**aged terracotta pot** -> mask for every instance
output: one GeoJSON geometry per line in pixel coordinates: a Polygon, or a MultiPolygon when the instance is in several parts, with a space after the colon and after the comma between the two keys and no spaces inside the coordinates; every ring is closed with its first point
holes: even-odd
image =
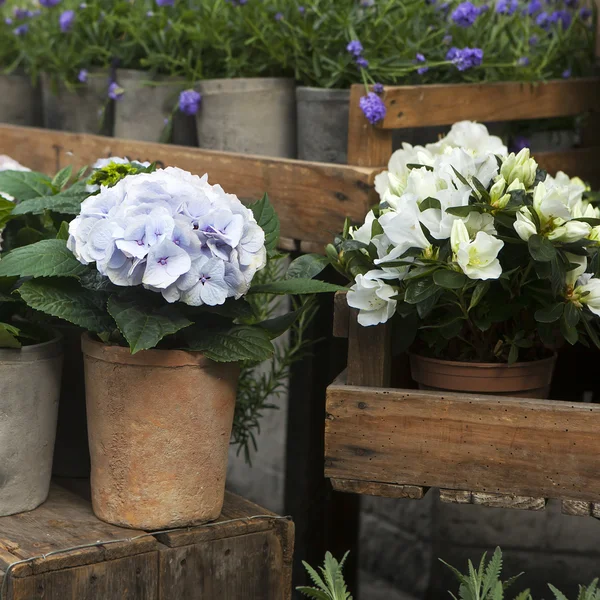
{"type": "Polygon", "coordinates": [[[516,363],[512,365],[497,363],[473,363],[442,360],[411,354],[410,358],[412,378],[419,384],[419,389],[427,389],[536,398],[547,398],[556,360],[556,355],[537,361],[516,363]]]}
{"type": "Polygon", "coordinates": [[[229,444],[233,418],[239,369],[236,364],[216,363],[198,353],[173,350],[146,350],[131,356],[128,348],[105,345],[84,334],[82,340],[85,368],[87,413],[91,463],[92,506],[97,517],[112,524],[139,529],[152,530],[199,524],[218,518],[223,504],[229,444]]]}

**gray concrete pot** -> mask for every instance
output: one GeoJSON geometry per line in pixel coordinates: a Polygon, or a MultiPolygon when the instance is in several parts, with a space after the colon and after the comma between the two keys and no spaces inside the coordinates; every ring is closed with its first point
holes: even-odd
{"type": "Polygon", "coordinates": [[[197,115],[198,137],[200,147],[210,149],[289,158],[296,157],[296,118],[295,85],[293,79],[277,78],[241,78],[239,79],[219,79],[202,81],[195,87],[202,93],[202,103],[197,115]]]}
{"type": "Polygon", "coordinates": [[[0,349],[0,458],[0,516],[32,510],[44,502],[48,494],[51,475],[63,357],[61,339],[57,338],[49,342],[16,349],[0,349]]]}
{"type": "Polygon", "coordinates": [[[350,91],[341,89],[326,89],[310,87],[299,87],[296,89],[298,142],[298,158],[303,160],[343,164],[347,164],[348,124],[350,91]]]}
{"type": "Polygon", "coordinates": [[[109,79],[108,71],[97,71],[89,73],[87,82],[68,89],[64,83],[53,80],[48,75],[42,75],[42,94],[43,120],[45,128],[71,132],[97,134],[111,136],[113,127],[112,103],[107,98],[109,79]]]}
{"type": "Polygon", "coordinates": [[[39,89],[33,86],[28,76],[20,75],[10,74],[12,75],[0,74],[0,122],[14,125],[25,126],[35,126],[40,124],[40,108],[39,89]]]}
{"type": "MultiPolygon", "coordinates": [[[[156,142],[160,141],[165,127],[165,120],[169,118],[178,102],[179,93],[188,87],[183,78],[165,77],[151,78],[148,72],[135,70],[119,69],[116,73],[116,82],[126,91],[115,103],[115,120],[114,135],[119,138],[156,142]]],[[[174,144],[197,146],[196,122],[194,117],[187,117],[177,112],[173,119],[173,131],[171,140],[174,144]]]]}

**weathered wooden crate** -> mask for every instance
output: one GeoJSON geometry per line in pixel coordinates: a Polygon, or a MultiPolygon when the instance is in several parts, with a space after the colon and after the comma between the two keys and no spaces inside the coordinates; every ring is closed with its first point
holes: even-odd
{"type": "Polygon", "coordinates": [[[355,311],[348,309],[343,294],[336,296],[336,335],[349,338],[348,369],[328,388],[325,442],[325,472],[336,490],[393,497],[421,498],[429,487],[440,488],[443,501],[540,510],[544,508],[548,498],[562,499],[565,513],[600,516],[600,405],[594,404],[415,390],[402,357],[395,362],[391,360],[390,331],[387,325],[364,328],[357,324],[355,311]]]}
{"type": "Polygon", "coordinates": [[[289,599],[291,594],[291,562],[293,550],[293,523],[232,494],[227,494],[222,516],[215,523],[161,534],[120,528],[100,521],[93,515],[89,501],[59,485],[53,484],[48,501],[34,511],[0,518],[0,582],[3,600],[176,600],[289,599]]]}

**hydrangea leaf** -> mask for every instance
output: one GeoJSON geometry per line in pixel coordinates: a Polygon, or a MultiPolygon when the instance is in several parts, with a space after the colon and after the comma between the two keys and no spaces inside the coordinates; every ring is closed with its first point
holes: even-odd
{"type": "Polygon", "coordinates": [[[3,227],[10,219],[12,215],[13,210],[16,205],[12,202],[0,196],[0,227],[3,227]]]}
{"type": "Polygon", "coordinates": [[[142,350],[154,348],[165,336],[173,334],[193,323],[183,316],[175,306],[165,305],[159,306],[138,301],[121,299],[114,295],[108,299],[108,312],[114,319],[119,329],[129,344],[132,354],[142,350]]]}
{"type": "Polygon", "coordinates": [[[52,184],[55,188],[60,189],[64,188],[71,177],[72,173],[72,166],[68,165],[62,169],[56,174],[52,180],[52,184]]]}
{"type": "Polygon", "coordinates": [[[80,263],[68,249],[64,240],[54,239],[48,239],[13,250],[0,260],[0,276],[43,277],[58,277],[77,276],[82,274],[86,271],[86,267],[80,263]]]}
{"type": "Polygon", "coordinates": [[[258,224],[263,230],[265,234],[265,246],[267,250],[274,250],[278,244],[280,232],[280,224],[278,216],[270,203],[266,193],[261,200],[249,205],[258,224]]]}
{"type": "Polygon", "coordinates": [[[9,170],[0,172],[0,191],[13,197],[19,202],[28,200],[42,196],[46,196],[52,193],[51,179],[45,175],[41,173],[30,171],[14,171],[9,170]]]}
{"type": "Polygon", "coordinates": [[[287,270],[286,275],[286,279],[302,278],[311,279],[323,271],[329,263],[329,259],[327,257],[315,254],[306,254],[297,258],[291,262],[287,270]]]}
{"type": "Polygon", "coordinates": [[[96,333],[109,332],[115,329],[114,323],[102,305],[102,299],[95,294],[82,288],[76,281],[69,279],[46,279],[25,281],[18,289],[19,293],[28,306],[43,313],[62,319],[79,326],[88,331],[96,333]]]}
{"type": "Polygon", "coordinates": [[[13,209],[13,215],[40,214],[47,210],[63,214],[78,215],[81,209],[81,202],[86,199],[90,195],[86,188],[85,182],[79,182],[68,189],[55,195],[38,197],[20,203],[13,209]]]}
{"type": "Polygon", "coordinates": [[[16,349],[21,348],[22,345],[18,338],[19,330],[13,326],[5,323],[0,323],[0,348],[11,348],[16,349]]]}
{"type": "Polygon", "coordinates": [[[318,280],[298,278],[293,278],[256,285],[250,288],[249,293],[259,293],[281,295],[296,295],[323,293],[331,293],[345,290],[345,287],[318,280]]]}
{"type": "MultiPolygon", "coordinates": [[[[274,351],[270,336],[267,331],[259,327],[245,326],[235,326],[227,330],[209,330],[189,341],[189,349],[201,352],[210,359],[219,362],[233,362],[246,361],[257,363],[264,361],[271,357],[274,351]]],[[[200,329],[196,327],[194,333],[199,333],[200,329]]]]}

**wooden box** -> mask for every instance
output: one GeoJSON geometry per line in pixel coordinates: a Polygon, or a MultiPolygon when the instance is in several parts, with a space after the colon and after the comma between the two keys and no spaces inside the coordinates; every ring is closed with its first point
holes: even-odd
{"type": "Polygon", "coordinates": [[[563,499],[563,510],[569,514],[600,514],[600,405],[594,404],[415,390],[401,363],[391,364],[388,326],[363,328],[357,324],[354,312],[348,310],[341,294],[336,300],[336,334],[349,336],[348,369],[328,389],[327,399],[325,471],[336,489],[384,496],[421,498],[428,487],[440,488],[442,500],[533,509],[543,509],[547,498],[563,499]],[[399,376],[401,389],[390,387],[393,375],[399,376]]]}
{"type": "Polygon", "coordinates": [[[0,518],[0,575],[2,600],[233,600],[288,600],[291,594],[291,564],[293,549],[293,523],[232,494],[227,493],[224,509],[218,521],[201,526],[177,530],[162,534],[119,528],[100,521],[93,515],[89,501],[59,485],[53,484],[49,498],[42,506],[31,512],[0,518]]]}

